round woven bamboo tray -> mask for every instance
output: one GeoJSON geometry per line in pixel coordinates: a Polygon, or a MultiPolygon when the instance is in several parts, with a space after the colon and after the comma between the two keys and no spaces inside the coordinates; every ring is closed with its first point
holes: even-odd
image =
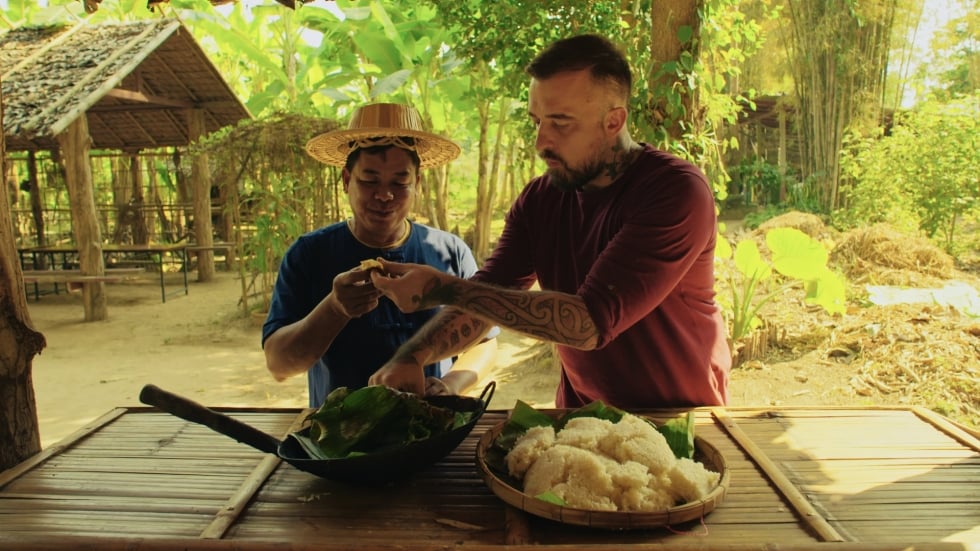
{"type": "Polygon", "coordinates": [[[525,493],[496,474],[487,463],[486,455],[506,424],[501,422],[483,434],[476,448],[477,463],[485,482],[494,494],[510,505],[533,515],[563,523],[608,529],[641,529],[675,525],[704,517],[723,501],[730,483],[730,475],[725,458],[710,442],[695,436],[695,460],[700,461],[707,468],[720,474],[718,485],[701,500],[678,505],[661,511],[642,512],[620,511],[598,511],[561,506],[543,501],[525,493]]]}

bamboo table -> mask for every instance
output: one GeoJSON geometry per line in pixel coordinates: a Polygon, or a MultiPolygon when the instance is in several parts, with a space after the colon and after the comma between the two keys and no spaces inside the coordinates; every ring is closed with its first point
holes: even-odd
{"type": "MultiPolygon", "coordinates": [[[[704,518],[682,525],[635,531],[613,531],[562,524],[532,516],[504,504],[484,485],[473,456],[480,434],[506,418],[507,411],[490,410],[463,444],[442,462],[407,480],[378,488],[350,486],[321,479],[203,427],[148,407],[119,408],[27,461],[0,474],[0,549],[347,549],[351,548],[415,550],[472,549],[585,550],[722,549],[730,551],[766,549],[831,550],[980,549],[980,441],[969,430],[919,408],[739,408],[697,409],[697,434],[713,443],[726,458],[732,482],[722,504],[704,518]]],[[[269,433],[283,435],[297,427],[307,412],[297,409],[215,408],[269,433]]],[[[643,412],[662,420],[669,412],[643,412]]]]}

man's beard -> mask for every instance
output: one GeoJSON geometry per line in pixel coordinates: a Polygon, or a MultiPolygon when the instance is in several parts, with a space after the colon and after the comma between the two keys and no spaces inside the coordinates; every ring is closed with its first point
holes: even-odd
{"type": "Polygon", "coordinates": [[[603,170],[603,165],[599,160],[594,158],[589,160],[579,169],[572,169],[565,160],[546,150],[540,155],[544,159],[558,160],[562,166],[555,168],[548,168],[546,173],[549,177],[550,184],[564,191],[581,191],[587,185],[602,174],[603,170]]]}

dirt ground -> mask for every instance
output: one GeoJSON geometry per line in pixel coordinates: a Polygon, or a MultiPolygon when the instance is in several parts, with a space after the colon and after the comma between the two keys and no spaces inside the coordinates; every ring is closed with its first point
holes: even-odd
{"type": "MultiPolygon", "coordinates": [[[[306,407],[306,378],[298,377],[277,384],[265,370],[258,325],[238,313],[241,284],[235,273],[218,272],[214,282],[197,283],[192,272],[188,295],[174,296],[161,303],[158,283],[153,274],[137,281],[107,285],[108,321],[84,323],[80,294],[43,295],[37,302],[29,296],[29,311],[35,328],[46,336],[47,346],[33,361],[33,375],[43,447],[56,443],[116,407],[140,405],[138,396],[143,385],[151,383],[209,406],[306,407]]],[[[919,305],[900,307],[886,315],[884,311],[856,312],[847,323],[833,322],[814,315],[808,326],[795,329],[787,322],[764,359],[751,361],[733,371],[730,387],[731,405],[841,405],[918,404],[933,408],[941,396],[912,392],[867,365],[872,342],[849,343],[847,335],[865,335],[871,322],[887,326],[874,334],[890,335],[887,346],[901,340],[901,328],[887,323],[891,318],[906,321],[937,350],[950,348],[932,341],[945,335],[955,336],[957,343],[966,342],[963,365],[953,376],[980,378],[980,324],[940,308],[919,305]],[[818,343],[806,341],[804,335],[835,331],[833,339],[823,335],[818,343]],[[935,331],[929,335],[923,328],[931,325],[935,331]]],[[[552,406],[557,374],[547,346],[505,331],[500,338],[496,367],[489,377],[498,382],[492,407],[510,408],[517,399],[544,407],[552,406]]],[[[168,289],[180,286],[180,274],[168,274],[168,289]]],[[[893,350],[899,359],[903,351],[893,350]]]]}

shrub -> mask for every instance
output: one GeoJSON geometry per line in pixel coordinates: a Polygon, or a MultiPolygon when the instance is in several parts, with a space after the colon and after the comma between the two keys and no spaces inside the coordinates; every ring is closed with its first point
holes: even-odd
{"type": "Polygon", "coordinates": [[[980,208],[980,124],[980,93],[943,104],[928,101],[917,110],[897,115],[895,123],[888,135],[863,139],[851,138],[842,153],[842,180],[841,191],[847,211],[834,214],[838,223],[851,227],[887,222],[900,229],[916,228],[954,255],[958,227],[962,222],[976,217],[980,208]]]}

